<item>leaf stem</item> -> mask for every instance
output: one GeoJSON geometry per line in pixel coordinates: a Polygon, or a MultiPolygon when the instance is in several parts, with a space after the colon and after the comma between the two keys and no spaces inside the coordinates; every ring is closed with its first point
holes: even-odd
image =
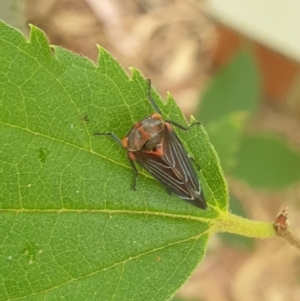
{"type": "Polygon", "coordinates": [[[276,236],[277,234],[273,227],[273,224],[270,222],[263,222],[255,221],[243,218],[233,214],[226,212],[221,218],[216,220],[212,227],[212,233],[227,232],[244,236],[248,237],[259,238],[263,239],[264,238],[271,238],[276,236]]]}

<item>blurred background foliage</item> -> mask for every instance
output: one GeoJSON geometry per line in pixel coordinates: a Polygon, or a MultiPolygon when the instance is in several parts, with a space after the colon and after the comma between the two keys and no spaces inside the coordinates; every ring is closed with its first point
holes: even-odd
{"type": "MultiPolygon", "coordinates": [[[[300,225],[299,203],[300,195],[300,70],[298,62],[243,35],[238,28],[228,28],[219,20],[213,21],[206,7],[208,1],[152,0],[137,1],[99,0],[33,0],[19,1],[7,0],[0,3],[0,18],[28,34],[28,22],[44,30],[52,44],[59,45],[86,56],[95,62],[98,54],[96,43],[109,50],[126,68],[135,67],[141,70],[147,78],[151,78],[154,87],[164,96],[170,91],[187,117],[193,114],[204,126],[219,155],[228,183],[231,197],[230,210],[237,214],[254,219],[272,221],[277,213],[286,206],[290,207],[291,226],[296,232],[300,225]]],[[[279,239],[270,241],[259,241],[223,234],[212,238],[207,257],[191,278],[180,291],[174,300],[236,301],[259,300],[300,300],[299,278],[300,263],[298,254],[279,239]]]]}

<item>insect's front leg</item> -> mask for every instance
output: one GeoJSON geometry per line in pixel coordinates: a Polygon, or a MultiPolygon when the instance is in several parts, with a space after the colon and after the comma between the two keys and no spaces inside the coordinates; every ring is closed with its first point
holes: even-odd
{"type": "Polygon", "coordinates": [[[136,182],[138,174],[138,171],[134,163],[135,158],[132,152],[128,152],[127,154],[127,158],[128,158],[130,164],[133,171],[133,183],[131,187],[132,190],[136,190],[136,182]]]}

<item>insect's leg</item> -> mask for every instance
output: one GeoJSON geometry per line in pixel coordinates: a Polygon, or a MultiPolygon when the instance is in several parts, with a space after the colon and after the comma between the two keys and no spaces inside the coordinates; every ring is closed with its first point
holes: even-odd
{"type": "Polygon", "coordinates": [[[155,101],[151,95],[151,80],[149,79],[147,79],[149,86],[148,84],[148,88],[147,95],[149,100],[156,111],[157,113],[162,114],[161,110],[160,110],[155,101]]]}
{"type": "MultiPolygon", "coordinates": [[[[195,121],[194,123],[189,126],[185,127],[178,123],[170,120],[166,120],[168,121],[164,121],[175,126],[181,129],[182,130],[186,131],[190,129],[192,127],[196,125],[200,125],[202,124],[198,121],[195,121]]],[[[194,163],[197,168],[198,172],[201,168],[200,165],[196,162],[194,158],[189,154],[187,154],[190,160],[194,163]]],[[[175,136],[177,137],[176,134],[175,136]]]]}
{"type": "Polygon", "coordinates": [[[202,124],[198,121],[196,121],[192,124],[188,126],[184,126],[180,124],[175,121],[171,120],[166,120],[165,122],[169,123],[181,129],[182,130],[187,131],[191,128],[196,125],[200,125],[202,124]]]}
{"type": "MultiPolygon", "coordinates": [[[[158,113],[162,115],[162,113],[158,106],[157,105],[155,101],[151,95],[151,81],[152,80],[148,79],[147,80],[149,84],[147,94],[149,100],[154,108],[158,113]]],[[[186,131],[188,130],[195,125],[200,125],[202,124],[198,121],[195,121],[194,123],[189,126],[184,126],[174,121],[170,120],[166,120],[165,122],[167,122],[181,129],[186,131]]]]}
{"type": "Polygon", "coordinates": [[[172,195],[172,192],[167,188],[165,188],[168,194],[172,195]]]}
{"type": "Polygon", "coordinates": [[[133,183],[131,188],[132,190],[136,190],[136,182],[138,174],[138,171],[131,157],[130,158],[130,153],[128,152],[127,156],[132,169],[134,174],[133,177],[133,183]]]}
{"type": "Polygon", "coordinates": [[[188,154],[189,159],[192,161],[197,168],[198,171],[202,170],[201,169],[201,167],[192,156],[188,154]]]}
{"type": "Polygon", "coordinates": [[[119,145],[123,147],[123,145],[121,139],[112,132],[106,132],[102,133],[100,132],[96,132],[94,133],[95,137],[97,135],[102,135],[111,136],[119,145]]]}
{"type": "MultiPolygon", "coordinates": [[[[130,156],[129,151],[127,156],[132,169],[134,174],[133,179],[133,184],[131,188],[134,190],[136,190],[136,181],[138,174],[138,172],[131,157],[130,156]]],[[[99,132],[95,132],[94,135],[102,135],[111,136],[119,145],[123,147],[123,145],[121,139],[112,132],[105,132],[103,133],[99,132]]]]}

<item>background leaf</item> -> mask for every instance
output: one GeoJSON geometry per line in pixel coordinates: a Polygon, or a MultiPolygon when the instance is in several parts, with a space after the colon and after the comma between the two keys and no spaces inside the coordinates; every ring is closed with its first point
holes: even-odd
{"type": "Polygon", "coordinates": [[[199,110],[199,117],[204,124],[208,124],[235,112],[240,112],[253,113],[257,109],[258,101],[259,101],[260,81],[259,73],[252,55],[247,51],[240,51],[230,61],[214,78],[205,92],[202,97],[201,106],[199,110]]]}
{"type": "Polygon", "coordinates": [[[224,172],[229,173],[234,166],[236,153],[238,150],[244,130],[250,116],[254,114],[257,108],[260,96],[260,79],[258,70],[251,54],[247,51],[240,51],[215,77],[211,82],[208,88],[203,94],[200,107],[198,111],[197,117],[204,125],[207,130],[211,141],[217,151],[221,161],[224,172]]]}
{"type": "Polygon", "coordinates": [[[259,188],[278,189],[283,188],[289,185],[299,182],[300,178],[300,153],[288,146],[287,143],[278,137],[277,138],[269,133],[270,134],[247,136],[243,137],[236,166],[233,170],[233,175],[249,183],[253,187],[259,188]]]}
{"type": "MultiPolygon", "coordinates": [[[[120,137],[125,136],[134,123],[154,112],[146,98],[147,82],[135,69],[131,79],[115,59],[102,48],[96,67],[91,61],[58,47],[50,48],[42,32],[32,26],[30,43],[16,30],[0,22],[0,176],[0,237],[1,243],[0,256],[0,300],[16,299],[25,300],[51,300],[63,298],[69,300],[167,300],[174,294],[197,266],[204,254],[211,222],[222,216],[227,210],[228,203],[227,190],[216,155],[203,128],[195,127],[187,132],[177,132],[187,149],[202,168],[199,175],[209,206],[207,211],[200,210],[169,194],[141,168],[137,184],[137,192],[130,190],[132,175],[125,151],[110,138],[94,136],[95,131],[113,131],[120,137]]],[[[152,92],[162,110],[165,117],[187,124],[171,96],[164,107],[156,93],[152,92]]]]}
{"type": "Polygon", "coordinates": [[[232,59],[216,76],[212,81],[206,92],[204,92],[200,107],[197,116],[205,126],[210,138],[210,140],[216,149],[220,158],[224,171],[232,176],[247,182],[251,186],[255,188],[280,189],[299,182],[300,178],[299,151],[293,149],[282,139],[278,136],[267,133],[249,136],[245,130],[249,120],[255,115],[260,97],[260,77],[254,60],[250,52],[244,51],[240,51],[232,59]]]}

